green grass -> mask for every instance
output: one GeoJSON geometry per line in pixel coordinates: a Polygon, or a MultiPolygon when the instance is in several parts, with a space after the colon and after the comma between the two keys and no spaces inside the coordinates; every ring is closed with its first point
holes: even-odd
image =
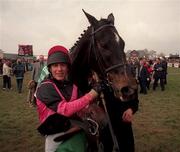
{"type": "MultiPolygon", "coordinates": [[[[27,73],[25,78],[24,81],[23,92],[22,94],[18,94],[16,90],[15,78],[13,76],[12,79],[12,85],[13,89],[9,91],[4,91],[0,90],[0,148],[1,146],[0,151],[3,152],[13,152],[11,151],[18,152],[43,152],[44,150],[43,144],[44,145],[43,137],[40,136],[36,130],[36,129],[38,125],[38,117],[36,112],[36,108],[30,108],[26,101],[26,98],[28,90],[25,85],[26,85],[29,80],[29,73],[27,73]]],[[[2,79],[3,78],[0,78],[0,83],[2,79]]]]}
{"type": "MultiPolygon", "coordinates": [[[[168,83],[164,92],[160,91],[160,86],[155,92],[150,90],[147,95],[140,95],[139,97],[140,101],[139,110],[135,115],[133,125],[135,140],[136,148],[136,152],[180,152],[180,69],[170,68],[168,71],[168,83]]],[[[23,93],[19,95],[16,90],[15,78],[12,76],[12,83],[13,89],[9,91],[3,91],[0,88],[0,142],[1,152],[44,152],[44,138],[38,133],[36,129],[38,125],[38,118],[36,108],[29,107],[29,106],[26,102],[27,91],[26,85],[30,78],[29,79],[30,74],[28,72],[24,80],[23,93]]],[[[2,84],[2,77],[0,77],[0,81],[2,84]]]]}
{"type": "Polygon", "coordinates": [[[180,152],[180,69],[172,68],[168,72],[168,84],[167,84],[164,92],[160,91],[160,87],[155,91],[150,90],[147,95],[139,95],[140,100],[139,111],[136,113],[134,121],[134,131],[136,147],[137,152],[180,152]]]}

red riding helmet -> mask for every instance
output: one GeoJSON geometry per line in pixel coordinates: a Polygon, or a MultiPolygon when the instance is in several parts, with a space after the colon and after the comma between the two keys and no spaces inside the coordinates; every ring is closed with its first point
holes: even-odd
{"type": "Polygon", "coordinates": [[[47,64],[48,68],[51,64],[59,63],[63,62],[61,63],[67,63],[69,66],[71,63],[70,58],[68,52],[68,51],[65,47],[58,45],[53,47],[49,50],[48,55],[47,64]]]}

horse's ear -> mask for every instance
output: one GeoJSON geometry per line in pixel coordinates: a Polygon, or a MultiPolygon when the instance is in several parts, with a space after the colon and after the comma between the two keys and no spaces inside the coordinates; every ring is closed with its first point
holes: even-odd
{"type": "Polygon", "coordinates": [[[112,23],[114,26],[114,17],[112,13],[110,15],[109,13],[107,20],[108,18],[108,21],[112,23]]]}
{"type": "Polygon", "coordinates": [[[97,24],[98,20],[94,17],[86,12],[82,9],[87,18],[91,25],[95,26],[97,24]]]}

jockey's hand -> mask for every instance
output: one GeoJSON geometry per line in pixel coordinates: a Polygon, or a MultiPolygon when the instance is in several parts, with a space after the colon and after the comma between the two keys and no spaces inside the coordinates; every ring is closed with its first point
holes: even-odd
{"type": "Polygon", "coordinates": [[[122,118],[124,122],[132,122],[133,116],[133,112],[131,108],[130,108],[125,111],[124,112],[122,118]]]}
{"type": "Polygon", "coordinates": [[[102,82],[97,82],[92,85],[92,89],[95,90],[99,95],[103,89],[103,87],[101,83],[102,82]]]}

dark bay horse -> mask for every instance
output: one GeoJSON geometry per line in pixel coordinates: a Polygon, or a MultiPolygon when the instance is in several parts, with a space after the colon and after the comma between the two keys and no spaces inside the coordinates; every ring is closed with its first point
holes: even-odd
{"type": "Polygon", "coordinates": [[[84,32],[79,39],[75,44],[70,50],[70,54],[72,61],[72,65],[71,76],[73,80],[82,91],[86,92],[88,89],[88,77],[92,70],[96,72],[100,78],[100,79],[107,80],[112,87],[114,91],[115,97],[120,98],[123,93],[129,96],[133,94],[137,88],[137,84],[127,63],[126,58],[124,51],[125,42],[119,35],[114,25],[114,18],[113,14],[110,14],[107,19],[101,19],[99,22],[96,18],[85,12],[84,12],[89,21],[91,25],[84,32]]]}
{"type": "Polygon", "coordinates": [[[70,73],[70,77],[74,83],[78,86],[83,93],[85,93],[90,90],[89,83],[89,79],[91,76],[92,72],[98,75],[99,79],[105,82],[112,89],[109,94],[106,90],[105,95],[105,101],[110,99],[106,112],[112,112],[111,106],[108,106],[112,103],[111,97],[119,99],[123,98],[128,100],[130,99],[137,98],[137,84],[130,67],[127,63],[126,58],[124,51],[125,42],[120,36],[117,31],[114,25],[114,18],[113,14],[108,15],[107,19],[102,19],[98,20],[94,17],[83,10],[87,18],[90,23],[90,26],[84,32],[79,39],[75,44],[70,50],[70,56],[72,61],[72,65],[70,73]],[[109,107],[111,110],[108,110],[109,107]]]}

